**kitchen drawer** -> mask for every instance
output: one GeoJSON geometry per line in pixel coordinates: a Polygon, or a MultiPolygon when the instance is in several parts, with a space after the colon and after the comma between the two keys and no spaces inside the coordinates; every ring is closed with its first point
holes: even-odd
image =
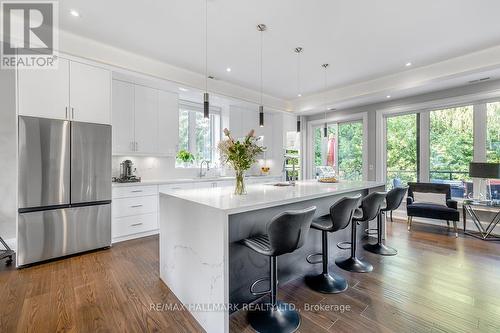
{"type": "Polygon", "coordinates": [[[113,187],[112,192],[112,198],[115,199],[119,198],[136,197],[151,195],[155,195],[158,194],[158,185],[146,185],[144,186],[135,186],[117,187],[113,187]]]}
{"type": "Polygon", "coordinates": [[[172,190],[187,189],[191,189],[196,187],[194,183],[179,183],[177,184],[169,184],[161,185],[159,186],[159,190],[160,192],[172,190]]]}
{"type": "Polygon", "coordinates": [[[112,237],[115,238],[122,237],[154,230],[158,229],[158,223],[157,219],[158,215],[155,213],[150,214],[146,214],[134,216],[125,217],[117,218],[113,218],[112,227],[112,237]]]}
{"type": "Polygon", "coordinates": [[[131,198],[126,198],[114,199],[112,202],[112,217],[114,218],[152,213],[156,213],[158,210],[158,197],[154,195],[150,196],[131,198]]]}

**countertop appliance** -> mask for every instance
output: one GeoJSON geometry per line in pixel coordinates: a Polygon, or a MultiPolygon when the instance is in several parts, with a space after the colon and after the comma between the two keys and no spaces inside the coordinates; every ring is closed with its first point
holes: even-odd
{"type": "Polygon", "coordinates": [[[123,183],[127,183],[140,182],[141,178],[136,176],[135,174],[135,170],[136,170],[133,166],[133,162],[130,160],[124,160],[120,165],[120,176],[119,178],[113,177],[112,181],[114,182],[123,183]]]}
{"type": "Polygon", "coordinates": [[[87,123],[19,116],[19,181],[18,198],[19,206],[17,254],[17,265],[20,266],[85,251],[111,246],[111,126],[87,123]]]}

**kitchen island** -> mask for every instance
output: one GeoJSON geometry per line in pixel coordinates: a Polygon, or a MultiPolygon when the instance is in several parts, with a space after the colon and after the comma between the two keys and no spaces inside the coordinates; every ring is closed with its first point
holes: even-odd
{"type": "MultiPolygon", "coordinates": [[[[210,188],[164,191],[160,192],[160,277],[207,332],[229,332],[229,315],[255,299],[249,290],[253,281],[268,274],[269,265],[267,257],[259,255],[240,244],[241,240],[260,233],[265,233],[267,223],[276,215],[287,210],[301,209],[313,206],[317,207],[316,216],[328,213],[331,205],[340,198],[360,194],[364,196],[371,192],[385,190],[385,184],[380,182],[362,181],[346,181],[334,184],[324,184],[313,180],[297,182],[295,186],[278,187],[271,184],[259,184],[247,186],[247,195],[239,196],[233,195],[233,187],[210,188]]],[[[296,252],[280,257],[279,270],[280,285],[320,269],[307,263],[305,259],[308,254],[321,252],[321,243],[320,232],[311,229],[305,245],[296,252]]],[[[337,242],[350,240],[350,227],[329,236],[330,249],[334,249],[337,242]]],[[[362,230],[367,226],[363,226],[357,230],[362,230]]],[[[332,257],[337,255],[333,250],[332,257]]]]}

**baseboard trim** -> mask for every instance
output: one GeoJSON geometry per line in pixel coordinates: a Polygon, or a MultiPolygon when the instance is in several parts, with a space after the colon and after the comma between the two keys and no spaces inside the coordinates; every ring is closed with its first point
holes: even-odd
{"type": "Polygon", "coordinates": [[[112,239],[112,244],[139,238],[146,237],[154,235],[159,234],[159,229],[149,231],[130,235],[118,237],[112,239]]]}

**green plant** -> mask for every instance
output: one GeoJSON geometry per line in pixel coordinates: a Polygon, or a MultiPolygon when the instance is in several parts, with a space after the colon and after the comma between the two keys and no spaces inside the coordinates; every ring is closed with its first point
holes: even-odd
{"type": "Polygon", "coordinates": [[[191,162],[194,160],[194,155],[189,152],[185,150],[180,150],[177,154],[177,159],[179,159],[181,161],[186,163],[191,162]]]}
{"type": "Polygon", "coordinates": [[[223,140],[217,145],[220,153],[221,164],[228,164],[235,170],[236,176],[236,185],[235,194],[244,194],[245,192],[244,179],[243,181],[244,172],[250,168],[257,160],[257,157],[264,152],[266,148],[258,145],[259,137],[255,137],[255,131],[251,130],[243,140],[242,142],[234,139],[231,135],[230,131],[226,128],[224,129],[224,133],[227,138],[223,140]]]}

